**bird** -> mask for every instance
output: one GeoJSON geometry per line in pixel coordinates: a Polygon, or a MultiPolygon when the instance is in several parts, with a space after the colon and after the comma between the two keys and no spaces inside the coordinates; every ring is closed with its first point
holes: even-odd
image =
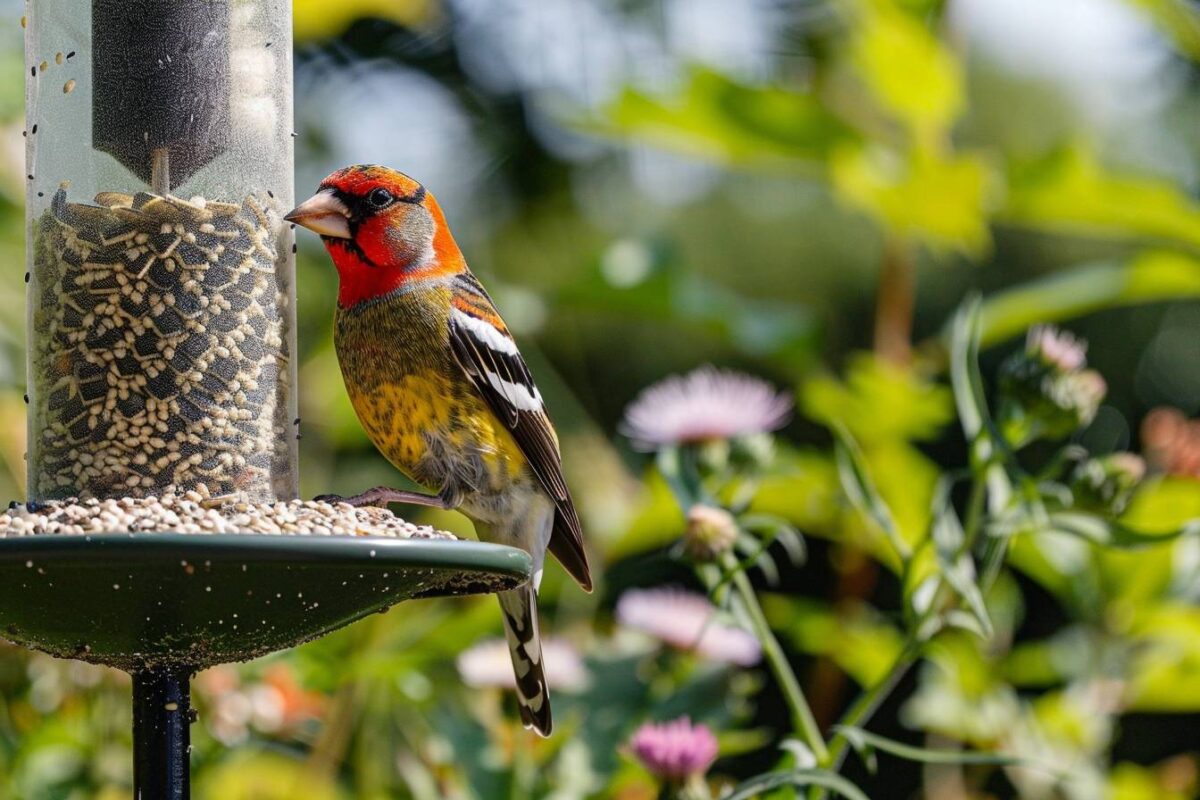
{"type": "Polygon", "coordinates": [[[469,268],[434,195],[412,177],[381,165],[354,165],[326,176],[314,195],[283,217],[320,235],[339,276],[334,334],[335,348],[348,397],[371,442],[394,467],[431,493],[376,486],[350,498],[327,495],[317,498],[363,505],[403,503],[458,510],[471,519],[481,540],[519,547],[531,555],[533,570],[530,582],[498,595],[515,675],[518,704],[523,725],[549,737],[552,720],[538,625],[537,596],[547,549],[586,592],[593,588],[581,523],[563,474],[557,433],[524,358],[488,293],[469,268]]]}

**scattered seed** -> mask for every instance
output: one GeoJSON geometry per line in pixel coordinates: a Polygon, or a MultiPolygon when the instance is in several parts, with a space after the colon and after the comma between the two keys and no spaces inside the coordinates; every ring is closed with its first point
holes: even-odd
{"type": "MultiPolygon", "coordinates": [[[[416,539],[454,539],[452,535],[427,526],[419,526],[397,517],[389,510],[375,507],[354,507],[347,504],[296,500],[262,503],[228,502],[211,509],[203,508],[183,494],[175,492],[158,496],[83,501],[54,501],[37,505],[15,504],[0,515],[0,539],[36,535],[115,533],[148,534],[168,529],[190,531],[200,534],[262,534],[311,536],[360,535],[416,539]],[[93,523],[102,515],[113,523],[100,531],[93,523]]],[[[197,571],[194,565],[184,562],[183,568],[189,576],[197,571]]]]}
{"type": "Polygon", "coordinates": [[[57,52],[55,55],[55,64],[61,65],[64,60],[64,56],[62,52],[57,52]]]}
{"type": "Polygon", "coordinates": [[[31,133],[36,135],[38,131],[38,124],[35,123],[32,127],[31,129],[31,133]]]}
{"type": "Polygon", "coordinates": [[[67,94],[71,93],[74,89],[76,85],[75,79],[69,79],[65,84],[63,88],[63,93],[67,94]]]}
{"type": "Polygon", "coordinates": [[[39,71],[45,72],[48,67],[48,63],[45,59],[39,63],[39,71]]]}

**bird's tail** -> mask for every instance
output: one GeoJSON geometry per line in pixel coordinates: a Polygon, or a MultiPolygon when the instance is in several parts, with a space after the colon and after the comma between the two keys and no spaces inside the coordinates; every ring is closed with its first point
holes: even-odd
{"type": "Polygon", "coordinates": [[[543,736],[549,736],[552,729],[552,720],[547,683],[545,677],[537,615],[536,592],[532,584],[525,584],[519,588],[499,593],[498,597],[500,602],[506,636],[514,668],[520,712],[525,727],[533,729],[543,736]]]}

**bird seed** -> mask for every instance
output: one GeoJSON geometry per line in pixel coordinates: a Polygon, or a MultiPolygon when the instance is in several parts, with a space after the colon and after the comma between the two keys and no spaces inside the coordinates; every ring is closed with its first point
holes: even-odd
{"type": "Polygon", "coordinates": [[[92,204],[69,203],[62,188],[33,227],[34,267],[29,297],[33,323],[30,487],[38,500],[154,495],[171,485],[187,490],[204,483],[217,495],[237,493],[255,501],[288,494],[290,444],[282,444],[288,433],[287,337],[283,326],[288,295],[277,274],[279,210],[251,195],[238,204],[142,193],[133,195],[102,191],[92,204]]]}

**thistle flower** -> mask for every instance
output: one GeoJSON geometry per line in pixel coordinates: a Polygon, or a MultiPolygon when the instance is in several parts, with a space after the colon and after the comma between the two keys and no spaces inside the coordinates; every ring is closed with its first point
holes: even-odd
{"type": "MultiPolygon", "coordinates": [[[[474,688],[492,688],[515,689],[516,684],[509,647],[503,638],[491,638],[479,642],[460,653],[456,660],[456,667],[464,683],[474,688]]],[[[550,637],[542,639],[542,647],[546,678],[549,688],[572,692],[585,688],[590,680],[580,652],[571,644],[563,640],[550,637]]]]}
{"type": "Polygon", "coordinates": [[[1138,485],[1143,479],[1147,469],[1145,459],[1135,454],[1124,451],[1086,460],[1079,464],[1072,477],[1072,488],[1077,506],[1119,514],[1125,510],[1138,485]]]}
{"type": "Polygon", "coordinates": [[[1178,409],[1163,407],[1151,411],[1142,422],[1141,433],[1145,453],[1153,466],[1168,474],[1200,478],[1200,420],[1190,420],[1178,409]]]}
{"type": "Polygon", "coordinates": [[[657,588],[653,589],[633,589],[625,592],[618,601],[615,612],[618,623],[625,627],[643,632],[677,649],[692,651],[712,660],[728,662],[740,666],[751,666],[761,661],[761,645],[753,635],[742,629],[721,623],[716,619],[717,609],[705,596],[675,588],[657,588]]]}
{"type": "Polygon", "coordinates": [[[1082,369],[1086,364],[1087,343],[1073,334],[1050,325],[1038,325],[1029,329],[1026,340],[1026,354],[1062,372],[1069,372],[1082,369]]]}
{"type": "Polygon", "coordinates": [[[619,429],[640,448],[650,451],[664,446],[712,442],[771,432],[783,426],[789,419],[793,404],[789,395],[775,390],[769,383],[747,375],[710,366],[701,367],[685,375],[669,377],[643,390],[627,408],[619,429]]]}
{"type": "Polygon", "coordinates": [[[1060,439],[1088,424],[1094,419],[1108,388],[1103,378],[1096,370],[1086,369],[1086,343],[1069,333],[1050,326],[1037,326],[1029,330],[1024,350],[1009,358],[1001,367],[999,381],[1003,396],[1002,421],[1007,437],[1019,446],[1040,437],[1060,439]]]}
{"type": "Polygon", "coordinates": [[[694,504],[687,513],[687,526],[684,538],[684,548],[691,557],[699,561],[711,561],[732,548],[738,538],[738,528],[734,517],[725,509],[703,504],[694,504]]]}
{"type": "Polygon", "coordinates": [[[702,724],[692,724],[689,718],[685,716],[670,722],[662,723],[645,723],[637,729],[629,743],[630,751],[650,772],[666,782],[681,783],[703,776],[717,758],[718,748],[716,737],[708,727],[702,724]]]}

